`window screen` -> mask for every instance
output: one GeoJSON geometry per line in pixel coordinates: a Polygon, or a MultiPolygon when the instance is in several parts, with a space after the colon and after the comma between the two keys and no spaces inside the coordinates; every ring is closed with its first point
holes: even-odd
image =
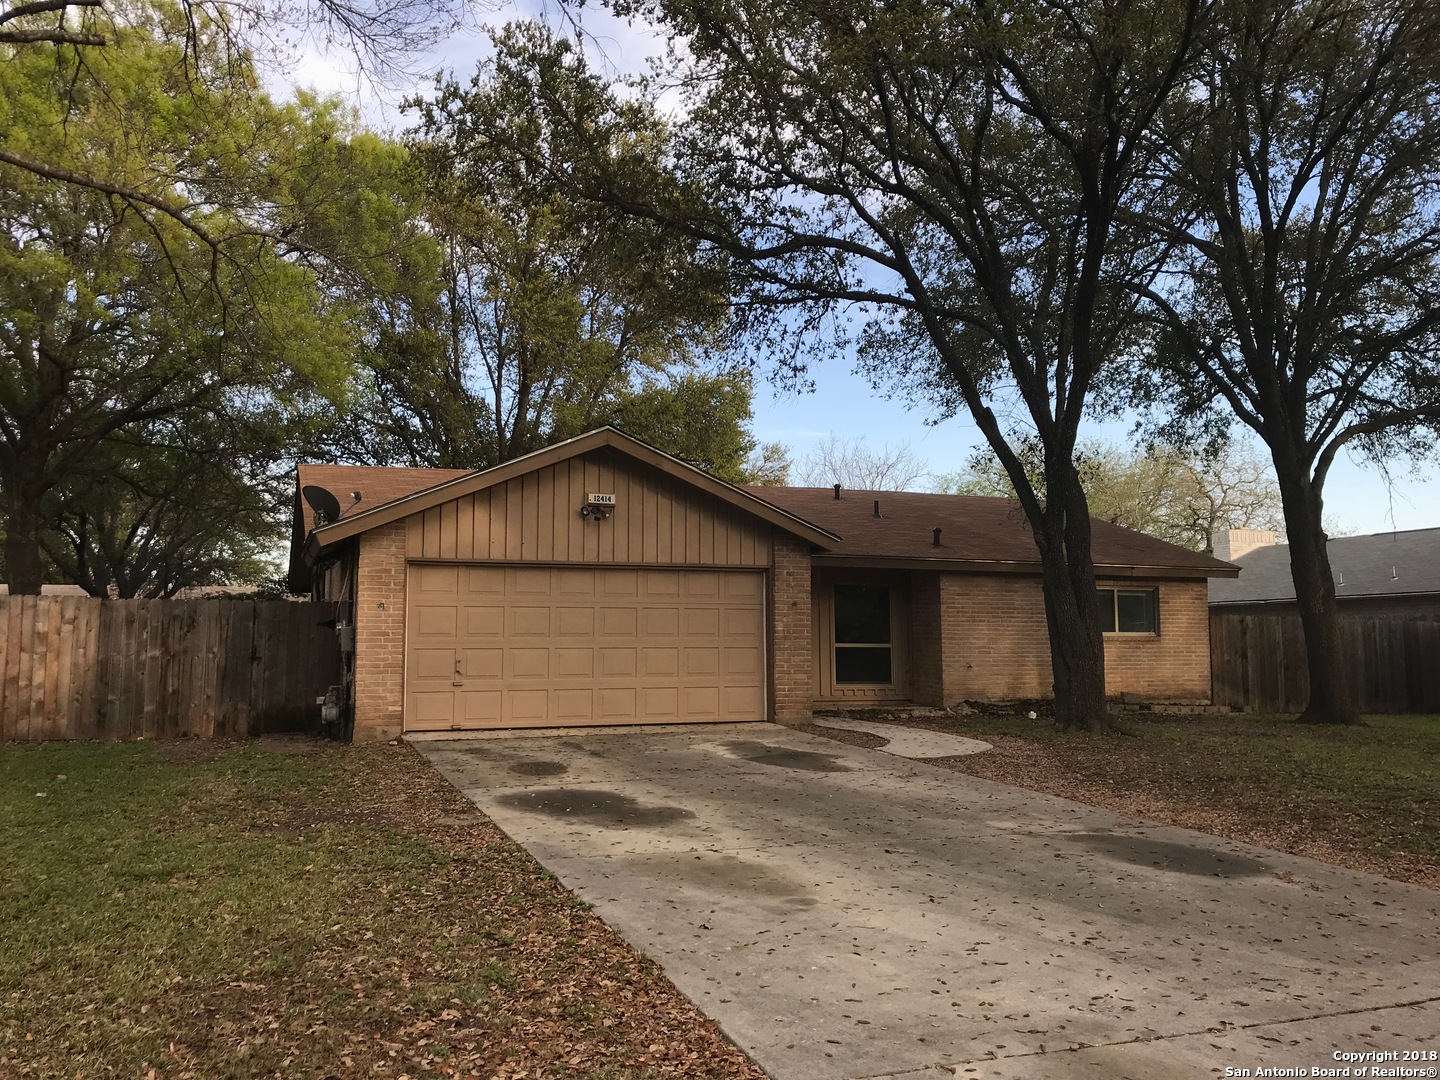
{"type": "Polygon", "coordinates": [[[886,586],[837,584],[834,588],[835,638],[836,644],[890,644],[890,589],[886,586]]]}
{"type": "Polygon", "coordinates": [[[1157,590],[1151,589],[1125,589],[1103,588],[1097,590],[1097,600],[1102,631],[1108,633],[1158,634],[1157,590]]]}
{"type": "Polygon", "coordinates": [[[890,647],[851,647],[837,646],[835,653],[835,671],[834,678],[836,683],[869,683],[888,684],[892,682],[891,651],[890,647]]]}
{"type": "Polygon", "coordinates": [[[889,587],[881,585],[836,584],[834,588],[834,682],[849,684],[861,683],[888,684],[893,682],[891,642],[891,604],[889,587]]]}

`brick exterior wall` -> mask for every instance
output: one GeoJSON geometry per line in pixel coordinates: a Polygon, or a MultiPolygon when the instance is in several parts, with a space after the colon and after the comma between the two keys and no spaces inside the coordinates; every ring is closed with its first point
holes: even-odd
{"type": "Polygon", "coordinates": [[[912,696],[916,704],[940,708],[946,701],[942,671],[942,635],[941,574],[917,572],[911,575],[910,590],[911,625],[909,634],[912,696]]]}
{"type": "Polygon", "coordinates": [[[812,611],[811,561],[808,544],[776,529],[773,535],[768,604],[770,623],[768,636],[770,672],[769,686],[771,721],[783,724],[802,724],[811,721],[815,686],[812,611]]]}
{"type": "MultiPolygon", "coordinates": [[[[943,573],[939,575],[941,701],[947,705],[963,700],[1007,700],[1053,696],[1053,681],[1041,583],[1039,577],[943,573]]],[[[1105,637],[1107,692],[1111,695],[1129,692],[1156,699],[1209,701],[1210,691],[1208,607],[1205,582],[1154,582],[1159,591],[1159,635],[1105,637]]],[[[927,659],[917,639],[914,676],[917,689],[925,682],[921,666],[927,659]]],[[[1100,586],[1139,587],[1146,582],[1101,580],[1100,586]]]]}
{"type": "Polygon", "coordinates": [[[360,535],[356,601],[355,713],[354,742],[382,741],[398,737],[403,731],[406,577],[405,522],[401,520],[360,535]]]}
{"type": "MultiPolygon", "coordinates": [[[[1004,700],[1051,697],[1052,678],[1040,580],[1030,576],[916,572],[911,578],[911,696],[920,704],[943,705],[965,700],[1004,700]]],[[[403,520],[363,534],[359,539],[356,604],[355,742],[380,741],[398,737],[403,731],[406,574],[405,529],[403,520]]],[[[1210,700],[1209,629],[1206,587],[1203,582],[1158,582],[1160,633],[1154,637],[1106,637],[1107,689],[1111,695],[1128,692],[1159,700],[1210,700]]],[[[799,724],[811,721],[815,691],[816,628],[812,621],[812,570],[808,544],[775,530],[769,579],[769,710],[774,723],[799,724]]],[[[1141,581],[1100,581],[1101,586],[1137,587],[1141,581]]]]}
{"type": "Polygon", "coordinates": [[[1048,697],[1054,692],[1040,578],[1026,576],[943,573],[939,575],[939,603],[941,612],[942,702],[950,705],[961,700],[1003,700],[1048,697]]]}
{"type": "Polygon", "coordinates": [[[1210,645],[1207,586],[1206,582],[1170,581],[1151,583],[1132,580],[1100,581],[1100,587],[1135,588],[1154,584],[1159,592],[1158,636],[1108,635],[1105,640],[1107,692],[1111,695],[1129,692],[1153,699],[1209,702],[1211,697],[1210,645]]]}

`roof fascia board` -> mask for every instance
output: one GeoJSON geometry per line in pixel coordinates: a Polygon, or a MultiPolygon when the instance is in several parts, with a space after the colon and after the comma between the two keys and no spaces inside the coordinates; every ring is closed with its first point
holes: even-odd
{"type": "MultiPolygon", "coordinates": [[[[909,570],[958,570],[987,573],[1035,575],[1043,572],[1040,562],[938,558],[918,558],[857,556],[821,553],[811,557],[815,566],[909,570]]],[[[1209,577],[1238,577],[1239,568],[1206,568],[1112,565],[1096,564],[1095,569],[1097,578],[1134,578],[1202,581],[1209,577]]]]}
{"type": "Polygon", "coordinates": [[[663,452],[608,427],[551,446],[494,467],[445,482],[311,531],[310,537],[315,553],[344,539],[505,482],[516,477],[601,448],[611,448],[658,469],[824,549],[837,541],[840,537],[663,452]]]}
{"type": "MultiPolygon", "coordinates": [[[[1337,597],[1337,603],[1343,606],[1347,601],[1374,600],[1440,599],[1440,592],[1430,591],[1373,593],[1355,593],[1337,597]]],[[[1297,602],[1295,596],[1291,596],[1214,600],[1210,602],[1210,607],[1255,606],[1273,604],[1293,604],[1297,602]]]]}

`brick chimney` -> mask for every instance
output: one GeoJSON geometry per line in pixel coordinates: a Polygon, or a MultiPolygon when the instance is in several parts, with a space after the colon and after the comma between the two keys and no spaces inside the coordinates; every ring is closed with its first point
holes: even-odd
{"type": "Polygon", "coordinates": [[[1217,532],[1212,538],[1213,553],[1216,558],[1225,561],[1233,561],[1259,548],[1273,546],[1276,541],[1276,533],[1269,530],[1247,529],[1230,529],[1217,532]]]}

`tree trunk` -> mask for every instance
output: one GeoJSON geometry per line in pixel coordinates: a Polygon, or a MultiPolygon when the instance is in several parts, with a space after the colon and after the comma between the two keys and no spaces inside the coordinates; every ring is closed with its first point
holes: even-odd
{"type": "Polygon", "coordinates": [[[40,595],[44,574],[40,542],[40,521],[33,502],[11,487],[7,492],[4,550],[9,595],[40,595]]]}
{"type": "Polygon", "coordinates": [[[1322,525],[1323,499],[1304,467],[1278,453],[1274,456],[1289,544],[1292,579],[1305,642],[1309,688],[1309,700],[1299,719],[1304,723],[1355,724],[1361,720],[1348,679],[1340,641],[1335,587],[1327,549],[1327,538],[1322,525]]]}
{"type": "Polygon", "coordinates": [[[1062,728],[1104,732],[1116,729],[1106,699],[1103,635],[1099,623],[1088,508],[1078,476],[1067,460],[1053,476],[1047,467],[1046,483],[1047,497],[1038,538],[1040,551],[1044,597],[1052,665],[1056,721],[1062,728]]]}

